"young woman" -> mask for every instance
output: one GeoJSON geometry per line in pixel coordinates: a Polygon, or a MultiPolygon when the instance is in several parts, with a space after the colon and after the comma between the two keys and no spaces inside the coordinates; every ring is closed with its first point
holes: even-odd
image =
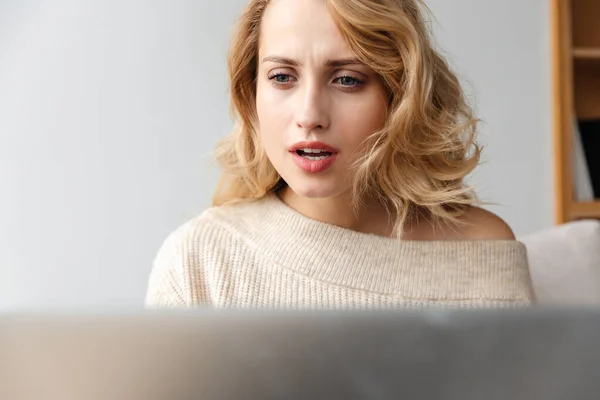
{"type": "Polygon", "coordinates": [[[167,238],[154,261],[146,301],[147,306],[190,307],[208,305],[219,307],[351,308],[455,306],[466,307],[529,305],[533,297],[525,247],[516,241],[510,228],[499,217],[474,206],[475,197],[462,180],[478,165],[480,150],[475,143],[476,120],[466,103],[459,82],[442,57],[432,48],[420,0],[252,0],[238,23],[229,57],[232,103],[239,120],[233,133],[222,141],[216,152],[224,171],[214,200],[215,206],[177,229],[167,238]]]}

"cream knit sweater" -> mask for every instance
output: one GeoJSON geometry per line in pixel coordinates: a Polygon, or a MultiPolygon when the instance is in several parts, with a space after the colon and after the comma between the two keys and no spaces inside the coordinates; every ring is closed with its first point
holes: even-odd
{"type": "Polygon", "coordinates": [[[310,219],[290,208],[272,194],[264,199],[209,209],[177,229],[167,238],[156,256],[150,277],[146,301],[146,307],[194,307],[208,305],[218,307],[308,308],[363,308],[451,306],[456,307],[504,307],[530,304],[533,297],[525,246],[518,241],[407,241],[360,233],[310,219]]]}

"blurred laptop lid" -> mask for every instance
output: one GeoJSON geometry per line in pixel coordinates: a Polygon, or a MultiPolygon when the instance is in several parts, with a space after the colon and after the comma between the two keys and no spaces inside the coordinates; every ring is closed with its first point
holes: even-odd
{"type": "Polygon", "coordinates": [[[97,313],[13,314],[0,317],[0,399],[125,399],[129,400],[148,399],[388,399],[407,398],[430,399],[598,399],[600,391],[600,312],[595,310],[574,310],[525,309],[515,310],[346,312],[324,311],[166,311],[119,313],[97,313]]]}

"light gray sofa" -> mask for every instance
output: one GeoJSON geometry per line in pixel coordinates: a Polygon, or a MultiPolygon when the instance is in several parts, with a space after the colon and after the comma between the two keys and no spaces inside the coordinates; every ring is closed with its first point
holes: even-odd
{"type": "Polygon", "coordinates": [[[540,304],[579,305],[600,305],[600,221],[592,220],[583,220],[565,224],[518,238],[527,248],[534,289],[540,304]]]}

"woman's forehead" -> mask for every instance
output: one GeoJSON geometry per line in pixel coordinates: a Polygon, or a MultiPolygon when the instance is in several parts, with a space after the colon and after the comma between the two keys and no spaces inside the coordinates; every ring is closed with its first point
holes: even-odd
{"type": "Polygon", "coordinates": [[[294,59],[311,58],[315,61],[323,62],[330,59],[343,59],[353,57],[352,53],[327,9],[326,0],[273,0],[266,9],[261,22],[261,33],[259,43],[261,58],[272,56],[279,56],[294,59]]]}

